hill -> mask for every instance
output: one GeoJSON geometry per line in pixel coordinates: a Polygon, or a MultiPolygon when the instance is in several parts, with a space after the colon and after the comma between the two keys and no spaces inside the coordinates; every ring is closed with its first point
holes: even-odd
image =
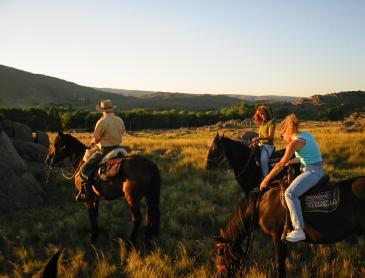
{"type": "Polygon", "coordinates": [[[71,104],[82,107],[91,107],[95,108],[95,104],[99,102],[102,99],[111,98],[115,103],[119,104],[123,103],[128,104],[129,102],[126,97],[100,91],[60,79],[39,74],[35,74],[20,70],[0,65],[0,103],[1,107],[28,107],[51,103],[64,104],[71,104]]]}
{"type": "MultiPolygon", "coordinates": [[[[148,91],[134,90],[130,90],[110,88],[98,88],[94,87],[94,89],[118,94],[126,96],[132,96],[140,98],[145,98],[143,97],[151,98],[159,96],[171,97],[174,98],[174,95],[178,94],[181,99],[185,95],[186,97],[197,96],[206,96],[206,94],[196,94],[180,93],[162,92],[148,91]]],[[[267,103],[286,102],[291,102],[299,99],[299,97],[287,96],[268,95],[258,96],[252,95],[230,94],[219,94],[215,96],[224,96],[233,98],[238,99],[245,102],[252,103],[263,102],[267,103]]]]}
{"type": "Polygon", "coordinates": [[[236,104],[240,102],[239,99],[227,96],[219,95],[197,95],[189,94],[152,92],[144,94],[138,94],[139,91],[129,91],[129,95],[124,95],[115,92],[121,91],[106,92],[106,89],[99,90],[92,88],[83,86],[60,79],[44,75],[36,74],[1,65],[0,66],[0,107],[7,108],[14,107],[18,108],[37,107],[43,107],[49,104],[70,104],[74,107],[95,111],[95,104],[99,103],[101,99],[111,99],[116,106],[122,110],[129,110],[135,108],[145,108],[154,110],[163,109],[173,109],[200,110],[217,109],[236,104]]]}
{"type": "Polygon", "coordinates": [[[365,91],[353,91],[336,93],[325,95],[315,95],[309,98],[299,98],[287,96],[279,96],[221,95],[199,94],[176,93],[100,88],[91,88],[53,77],[28,72],[5,66],[0,65],[0,108],[27,108],[32,107],[45,108],[52,104],[63,105],[72,105],[75,109],[95,110],[95,106],[102,99],[111,99],[120,110],[130,110],[136,108],[141,108],[155,110],[168,110],[172,109],[194,111],[202,111],[213,110],[237,105],[243,101],[250,103],[272,103],[273,110],[278,112],[277,115],[284,115],[290,112],[294,112],[313,116],[313,112],[323,118],[337,119],[355,112],[365,111],[365,91]]]}

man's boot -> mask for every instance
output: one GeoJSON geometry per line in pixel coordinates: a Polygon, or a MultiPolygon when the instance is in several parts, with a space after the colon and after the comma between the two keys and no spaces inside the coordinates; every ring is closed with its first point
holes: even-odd
{"type": "Polygon", "coordinates": [[[92,189],[92,183],[88,181],[87,183],[82,183],[80,192],[78,193],[76,197],[76,201],[90,202],[94,202],[97,200],[97,196],[94,193],[92,189]]]}

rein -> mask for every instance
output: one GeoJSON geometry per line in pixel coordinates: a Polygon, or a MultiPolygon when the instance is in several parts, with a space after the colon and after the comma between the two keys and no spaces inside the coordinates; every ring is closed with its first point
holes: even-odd
{"type": "Polygon", "coordinates": [[[64,178],[69,180],[74,178],[77,173],[79,170],[82,164],[80,163],[78,167],[77,167],[75,171],[71,176],[67,176],[64,171],[64,168],[61,168],[61,172],[64,178]]]}
{"type": "Polygon", "coordinates": [[[254,150],[255,149],[251,148],[251,152],[249,157],[245,165],[241,171],[240,171],[238,175],[235,176],[236,180],[237,179],[246,171],[251,160],[252,156],[254,152],[254,150]]]}
{"type": "MultiPolygon", "coordinates": [[[[81,163],[77,166],[75,171],[74,172],[71,176],[68,176],[65,171],[65,169],[69,169],[75,167],[76,163],[80,161],[80,160],[83,155],[82,153],[80,156],[76,157],[73,158],[72,162],[68,165],[64,167],[59,167],[64,178],[70,180],[74,178],[80,168],[82,164],[81,163]]],[[[47,183],[48,181],[48,176],[47,178],[47,183]]]]}
{"type": "Polygon", "coordinates": [[[259,191],[257,199],[254,205],[253,210],[250,227],[249,228],[248,238],[247,238],[245,250],[244,252],[243,259],[247,259],[246,258],[248,255],[250,248],[252,245],[253,236],[254,230],[255,220],[258,212],[259,204],[261,197],[261,191],[259,191]]]}

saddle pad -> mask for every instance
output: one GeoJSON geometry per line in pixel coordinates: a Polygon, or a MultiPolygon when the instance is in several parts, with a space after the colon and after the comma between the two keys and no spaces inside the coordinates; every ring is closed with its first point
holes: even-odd
{"type": "Polygon", "coordinates": [[[128,155],[127,151],[125,149],[121,148],[118,148],[114,149],[105,155],[99,164],[100,165],[101,165],[105,164],[108,160],[119,157],[127,157],[128,155]]]}
{"type": "Polygon", "coordinates": [[[328,213],[334,211],[339,206],[340,202],[340,191],[338,186],[332,186],[323,191],[312,194],[307,195],[303,195],[300,199],[301,199],[302,210],[305,212],[321,212],[328,213]]]}
{"type": "Polygon", "coordinates": [[[98,171],[98,176],[100,180],[109,180],[114,178],[119,172],[123,159],[124,158],[113,158],[115,159],[110,159],[105,163],[100,165],[98,171]]]}

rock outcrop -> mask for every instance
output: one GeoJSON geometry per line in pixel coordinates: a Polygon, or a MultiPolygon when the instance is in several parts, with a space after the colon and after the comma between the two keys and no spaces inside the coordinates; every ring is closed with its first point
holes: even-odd
{"type": "Polygon", "coordinates": [[[365,114],[364,112],[358,113],[360,112],[355,112],[348,117],[344,119],[343,124],[344,130],[348,132],[357,131],[364,131],[365,129],[365,114]]]}
{"type": "Polygon", "coordinates": [[[40,178],[44,176],[45,171],[44,160],[47,154],[48,147],[49,141],[46,133],[41,133],[41,144],[34,141],[31,130],[28,126],[8,120],[4,120],[0,122],[0,151],[1,155],[0,162],[0,209],[5,210],[34,207],[40,205],[44,199],[44,192],[39,182],[36,177],[40,178]]]}

